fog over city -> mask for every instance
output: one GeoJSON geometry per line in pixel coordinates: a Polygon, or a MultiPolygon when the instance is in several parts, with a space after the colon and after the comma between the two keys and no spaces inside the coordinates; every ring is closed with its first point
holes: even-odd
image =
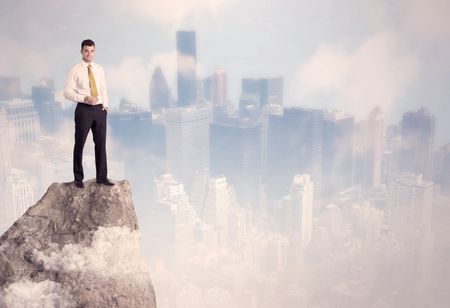
{"type": "MultiPolygon", "coordinates": [[[[95,61],[104,67],[109,98],[107,139],[108,179],[130,181],[140,233],[121,228],[99,229],[90,248],[71,246],[52,256],[36,256],[52,270],[76,268],[86,273],[99,271],[129,279],[149,270],[154,287],[158,307],[447,307],[450,297],[450,133],[450,38],[450,3],[446,1],[298,1],[144,0],[116,1],[79,1],[73,4],[50,1],[4,1],[0,5],[0,39],[3,54],[0,61],[0,234],[4,233],[28,208],[40,200],[52,182],[73,182],[74,110],[77,104],[62,97],[68,69],[81,60],[80,42],[88,37],[96,42],[95,61]],[[146,259],[121,261],[140,249],[146,259]],[[103,259],[108,259],[114,268],[104,266],[103,259]]],[[[69,295],[51,280],[35,283],[24,279],[0,292],[0,305],[49,305],[57,299],[62,306],[74,305],[69,295]]],[[[85,180],[95,178],[94,143],[90,132],[84,150],[85,180]]]]}

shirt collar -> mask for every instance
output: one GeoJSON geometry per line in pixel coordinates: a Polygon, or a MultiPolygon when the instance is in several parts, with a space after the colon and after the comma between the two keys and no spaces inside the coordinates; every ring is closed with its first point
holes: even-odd
{"type": "Polygon", "coordinates": [[[92,69],[93,68],[95,67],[95,63],[94,62],[88,63],[82,60],[81,61],[81,65],[86,68],[89,66],[87,65],[91,65],[92,69]]]}

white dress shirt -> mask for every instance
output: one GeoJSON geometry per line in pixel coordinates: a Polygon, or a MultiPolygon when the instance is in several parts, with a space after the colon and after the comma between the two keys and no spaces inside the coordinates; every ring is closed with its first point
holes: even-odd
{"type": "MultiPolygon", "coordinates": [[[[69,71],[67,77],[64,90],[64,97],[75,102],[83,103],[86,96],[91,96],[89,84],[88,67],[89,63],[82,61],[73,66],[69,71]]],[[[103,104],[103,108],[108,108],[108,100],[106,82],[103,67],[98,64],[92,62],[90,63],[98,92],[98,100],[96,104],[103,104]]]]}

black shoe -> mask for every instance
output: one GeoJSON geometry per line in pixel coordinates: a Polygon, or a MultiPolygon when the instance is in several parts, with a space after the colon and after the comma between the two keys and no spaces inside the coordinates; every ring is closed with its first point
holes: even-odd
{"type": "Polygon", "coordinates": [[[74,181],[75,187],[80,188],[84,188],[84,185],[82,181],[74,181]]]}
{"type": "Polygon", "coordinates": [[[106,180],[98,180],[96,181],[99,185],[100,184],[108,186],[114,186],[115,184],[108,179],[104,179],[106,180]]]}

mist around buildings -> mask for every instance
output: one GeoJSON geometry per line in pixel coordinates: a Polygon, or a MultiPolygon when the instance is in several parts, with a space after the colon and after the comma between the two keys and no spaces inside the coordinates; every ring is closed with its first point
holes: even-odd
{"type": "MultiPolygon", "coordinates": [[[[158,307],[443,307],[449,302],[450,268],[447,261],[450,256],[450,144],[436,143],[436,116],[425,107],[404,111],[395,124],[387,124],[383,107],[361,105],[366,117],[358,119],[347,111],[293,107],[284,100],[285,85],[283,76],[264,76],[242,77],[240,101],[231,101],[228,96],[228,70],[220,67],[204,76],[197,72],[197,36],[195,31],[176,31],[177,67],[177,88],[171,88],[161,67],[156,67],[149,76],[148,101],[145,107],[124,97],[116,99],[108,113],[108,132],[107,145],[109,176],[114,180],[126,178],[130,181],[140,229],[141,245],[151,271],[158,307]]],[[[4,231],[44,194],[51,182],[72,182],[73,116],[75,104],[61,99],[52,78],[44,78],[31,89],[22,89],[19,77],[0,76],[0,234],[4,231]]],[[[95,177],[95,161],[92,142],[88,136],[83,161],[87,179],[95,177]]]]}

